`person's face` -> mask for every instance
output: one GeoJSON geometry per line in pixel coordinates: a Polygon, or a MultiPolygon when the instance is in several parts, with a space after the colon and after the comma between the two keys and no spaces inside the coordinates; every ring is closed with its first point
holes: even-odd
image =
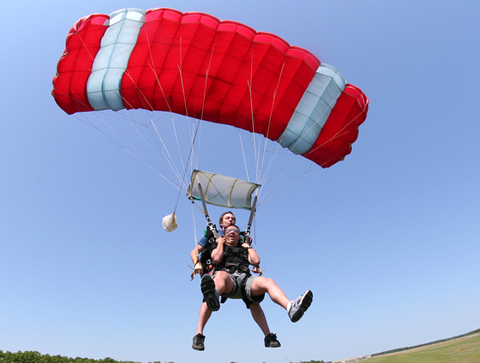
{"type": "Polygon", "coordinates": [[[227,244],[233,244],[233,245],[237,244],[240,238],[240,233],[239,229],[235,226],[232,225],[225,228],[225,240],[227,244]]]}
{"type": "Polygon", "coordinates": [[[234,215],[230,213],[228,213],[223,216],[223,217],[221,225],[222,229],[224,229],[227,227],[236,223],[236,219],[234,215]]]}

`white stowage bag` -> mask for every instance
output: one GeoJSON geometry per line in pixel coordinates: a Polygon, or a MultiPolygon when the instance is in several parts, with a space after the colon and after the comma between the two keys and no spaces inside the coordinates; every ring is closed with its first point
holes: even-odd
{"type": "Polygon", "coordinates": [[[167,231],[167,232],[171,232],[175,230],[178,226],[175,213],[174,211],[172,214],[165,216],[162,220],[163,229],[167,231]]]}

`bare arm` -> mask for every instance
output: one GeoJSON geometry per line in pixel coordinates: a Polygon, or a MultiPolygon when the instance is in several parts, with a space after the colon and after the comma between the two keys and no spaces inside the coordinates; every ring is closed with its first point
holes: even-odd
{"type": "Polygon", "coordinates": [[[221,263],[221,262],[223,258],[224,249],[225,237],[221,236],[222,237],[217,238],[216,243],[217,241],[217,247],[212,251],[211,256],[214,263],[217,264],[221,263]]]}
{"type": "Polygon", "coordinates": [[[254,266],[259,266],[260,264],[260,258],[257,252],[247,243],[243,243],[242,246],[242,247],[247,248],[248,254],[248,259],[250,264],[254,266]]]}
{"type": "Polygon", "coordinates": [[[203,270],[203,268],[201,264],[198,260],[198,254],[204,251],[205,248],[199,245],[198,245],[191,251],[190,255],[191,259],[194,264],[194,269],[196,273],[201,273],[203,270]]]}

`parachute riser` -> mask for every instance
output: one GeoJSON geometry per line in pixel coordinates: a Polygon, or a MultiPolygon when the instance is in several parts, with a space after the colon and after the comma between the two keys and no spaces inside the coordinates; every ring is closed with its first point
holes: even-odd
{"type": "Polygon", "coordinates": [[[206,219],[207,223],[207,227],[212,234],[216,240],[219,236],[216,226],[212,222],[209,216],[206,204],[205,196],[203,190],[203,189],[200,183],[198,183],[198,187],[203,207],[203,213],[206,219]]]}
{"type": "MultiPolygon", "coordinates": [[[[251,244],[250,230],[255,216],[256,211],[256,207],[258,195],[255,195],[252,205],[251,210],[250,216],[248,222],[247,227],[244,233],[244,241],[248,243],[249,244],[251,244]]],[[[262,276],[263,272],[259,265],[255,266],[254,265],[252,272],[256,273],[262,276]]]]}
{"type": "Polygon", "coordinates": [[[248,222],[247,227],[244,233],[244,241],[250,244],[251,241],[250,234],[251,227],[255,216],[256,211],[257,197],[259,196],[255,195],[252,205],[250,215],[248,222]]]}

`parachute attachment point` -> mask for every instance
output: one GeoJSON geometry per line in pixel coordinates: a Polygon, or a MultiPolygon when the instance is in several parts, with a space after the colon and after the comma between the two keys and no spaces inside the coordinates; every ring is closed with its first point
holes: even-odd
{"type": "Polygon", "coordinates": [[[162,223],[163,229],[167,231],[167,232],[171,232],[175,230],[178,226],[176,216],[174,211],[172,214],[166,216],[162,219],[162,223]]]}
{"type": "Polygon", "coordinates": [[[229,208],[238,208],[251,210],[252,193],[261,185],[230,177],[199,170],[193,170],[191,177],[191,182],[187,191],[187,195],[189,199],[202,200],[198,185],[200,184],[204,194],[205,202],[217,206],[229,208]]]}

